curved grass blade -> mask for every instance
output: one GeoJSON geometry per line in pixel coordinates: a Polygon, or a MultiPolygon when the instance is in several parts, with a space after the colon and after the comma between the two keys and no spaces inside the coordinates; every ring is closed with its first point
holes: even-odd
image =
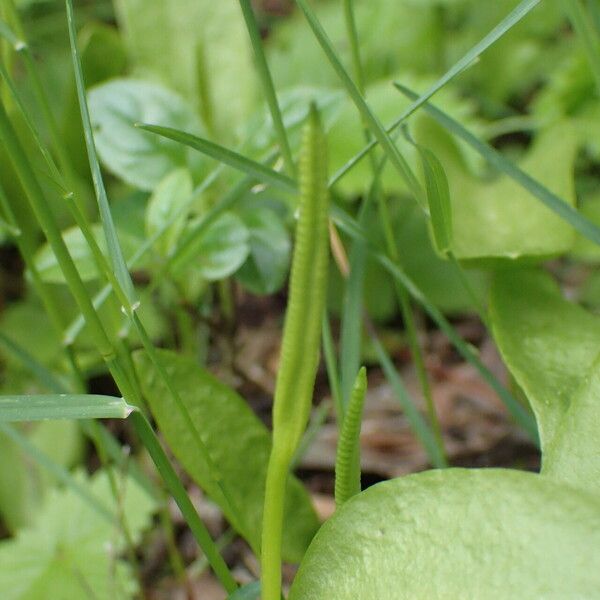
{"type": "MultiPolygon", "coordinates": [[[[429,103],[425,103],[424,107],[428,114],[447,130],[462,139],[494,167],[515,181],[580,233],[595,243],[600,245],[600,228],[586,218],[574,208],[511,162],[491,146],[477,138],[459,123],[442,111],[429,103]]],[[[416,93],[400,83],[394,83],[395,87],[407,97],[413,99],[419,97],[416,93]]]]}
{"type": "Polygon", "coordinates": [[[357,239],[366,240],[369,255],[389,272],[426,311],[438,326],[448,337],[459,353],[478,370],[482,377],[499,396],[515,420],[530,436],[534,442],[540,444],[535,420],[532,416],[510,393],[481,361],[474,351],[461,337],[451,324],[437,307],[429,301],[419,288],[393,260],[378,248],[369,244],[356,221],[337,207],[333,212],[333,216],[338,226],[349,235],[357,239]]]}
{"type": "Polygon", "coordinates": [[[101,395],[83,394],[41,394],[39,395],[10,395],[0,396],[0,422],[11,422],[45,420],[114,418],[124,419],[137,409],[129,404],[122,398],[101,395]]]}
{"type": "Polygon", "coordinates": [[[265,55],[260,33],[252,5],[250,0],[239,0],[240,5],[249,35],[254,53],[255,63],[267,102],[273,123],[278,139],[280,150],[286,166],[287,171],[291,175],[295,175],[295,165],[293,159],[288,137],[285,129],[277,96],[272,77],[265,55]]]}
{"type": "Polygon", "coordinates": [[[131,313],[135,308],[137,301],[133,283],[125,262],[112,217],[97,155],[87,101],[80,56],[78,52],[72,0],[65,0],[67,19],[71,50],[72,61],[84,133],[90,168],[102,224],[106,239],[109,256],[118,281],[126,295],[130,306],[122,307],[131,313]]]}
{"type": "Polygon", "coordinates": [[[297,188],[296,183],[289,177],[241,155],[220,145],[200,137],[168,127],[149,124],[136,124],[135,126],[183,144],[232,167],[248,174],[263,182],[288,192],[295,192],[297,188]]]}
{"type": "MultiPolygon", "coordinates": [[[[524,0],[512,11],[493,29],[452,66],[425,92],[411,103],[396,120],[386,127],[385,131],[390,134],[432,97],[443,87],[468,68],[476,61],[481,54],[491,46],[539,4],[541,0],[524,0]]],[[[373,140],[335,172],[328,182],[330,186],[334,185],[372,150],[378,144],[378,140],[373,140]]]]}
{"type": "Polygon", "coordinates": [[[377,117],[372,111],[351,77],[337,56],[331,41],[306,0],[295,0],[305,16],[317,40],[353,102],[376,139],[379,143],[391,162],[404,180],[416,199],[420,199],[423,193],[420,185],[411,168],[394,143],[377,117]]]}

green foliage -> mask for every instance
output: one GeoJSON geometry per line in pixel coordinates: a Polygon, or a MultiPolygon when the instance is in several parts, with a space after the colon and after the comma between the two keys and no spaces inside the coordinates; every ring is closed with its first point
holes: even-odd
{"type": "Polygon", "coordinates": [[[157,123],[197,133],[203,132],[198,119],[187,103],[172,91],[157,84],[134,79],[114,79],[92,89],[89,94],[89,102],[95,141],[100,159],[105,167],[131,185],[143,190],[152,191],[164,177],[177,168],[190,168],[193,173],[198,173],[201,166],[197,158],[178,144],[160,139],[134,127],[137,122],[157,123]]]}
{"type": "MultiPolygon", "coordinates": [[[[271,444],[268,430],[252,412],[243,399],[191,359],[168,351],[158,351],[158,357],[172,379],[214,463],[219,467],[219,481],[214,481],[207,466],[196,451],[193,435],[175,407],[163,383],[144,354],[136,352],[134,359],[144,394],[161,431],[175,455],[189,474],[219,505],[235,529],[244,536],[256,551],[259,547],[267,463],[271,444]],[[230,505],[222,490],[231,501],[230,505]]],[[[284,554],[287,560],[299,561],[318,526],[316,518],[305,491],[298,481],[291,480],[287,491],[284,554]]]]}
{"type": "Polygon", "coordinates": [[[126,547],[123,527],[127,526],[128,534],[134,542],[139,542],[142,533],[150,524],[150,517],[155,508],[153,500],[131,479],[118,477],[119,493],[118,504],[113,497],[106,474],[98,474],[91,478],[80,475],[76,478],[92,494],[113,513],[126,515],[124,525],[115,517],[107,520],[106,516],[96,511],[71,490],[54,490],[49,495],[31,527],[21,530],[15,539],[0,543],[0,588],[6,600],[44,600],[48,598],[74,598],[90,596],[103,600],[111,598],[134,598],[138,588],[130,566],[120,558],[126,547]]]}
{"type": "Polygon", "coordinates": [[[569,406],[574,395],[589,375],[600,350],[600,319],[579,306],[564,299],[558,287],[549,275],[539,271],[519,270],[515,271],[500,271],[495,275],[491,293],[490,312],[494,336],[505,362],[519,385],[524,391],[536,415],[543,449],[551,443],[569,406]]]}
{"type": "Polygon", "coordinates": [[[576,489],[561,485],[535,474],[495,469],[476,470],[450,469],[419,474],[378,484],[359,495],[345,505],[321,528],[307,554],[293,584],[289,600],[307,600],[311,598],[361,599],[368,600],[392,597],[396,599],[433,598],[565,598],[569,597],[598,598],[600,558],[596,550],[600,537],[600,502],[597,497],[576,489]]]}
{"type": "Polygon", "coordinates": [[[290,238],[284,224],[275,212],[266,207],[248,208],[239,213],[249,232],[249,255],[241,268],[236,271],[235,278],[254,294],[272,294],[280,289],[283,285],[288,272],[291,250],[290,238]]]}
{"type": "MultiPolygon", "coordinates": [[[[143,0],[116,0],[117,15],[124,32],[127,46],[138,75],[147,78],[156,79],[182,94],[193,105],[199,107],[206,127],[227,139],[234,139],[254,107],[257,96],[256,79],[252,65],[248,39],[237,0],[154,0],[150,6],[143,0]]],[[[155,120],[146,120],[185,129],[182,125],[155,120]]]]}

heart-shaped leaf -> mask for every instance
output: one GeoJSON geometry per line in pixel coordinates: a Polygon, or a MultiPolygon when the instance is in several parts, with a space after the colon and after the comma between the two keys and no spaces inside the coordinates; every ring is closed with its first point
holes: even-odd
{"type": "Polygon", "coordinates": [[[475,470],[451,469],[422,473],[378,484],[351,499],[321,528],[310,547],[293,584],[290,600],[334,599],[338,600],[425,599],[493,598],[497,600],[528,600],[574,598],[599,598],[600,584],[600,501],[594,496],[530,473],[497,469],[475,470]]]}
{"type": "MultiPolygon", "coordinates": [[[[176,457],[197,484],[217,502],[234,528],[247,539],[255,551],[259,550],[267,464],[271,445],[269,432],[240,396],[201,367],[193,360],[169,351],[159,351],[158,356],[174,384],[214,463],[219,470],[221,490],[216,485],[207,465],[197,452],[193,434],[178,410],[163,382],[144,353],[135,353],[134,358],[144,394],[162,433],[176,457]],[[221,489],[225,489],[229,502],[225,502],[221,489]]],[[[292,562],[299,562],[319,524],[307,494],[298,480],[290,477],[286,502],[286,523],[284,535],[284,558],[292,562]]]]}

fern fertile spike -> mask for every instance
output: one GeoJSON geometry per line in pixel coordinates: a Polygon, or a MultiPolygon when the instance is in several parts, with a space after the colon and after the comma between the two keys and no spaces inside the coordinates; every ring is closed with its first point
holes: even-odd
{"type": "Polygon", "coordinates": [[[360,434],[363,410],[367,386],[366,368],[362,367],[359,371],[355,381],[346,413],[343,422],[337,449],[335,471],[335,501],[338,508],[361,490],[360,473],[360,434]]]}
{"type": "Polygon", "coordinates": [[[288,301],[281,353],[281,365],[276,384],[273,413],[274,446],[291,459],[304,431],[310,412],[315,377],[318,365],[322,317],[325,304],[327,271],[329,257],[328,234],[328,198],[325,136],[315,107],[313,106],[304,130],[299,164],[300,192],[299,211],[288,301]]]}

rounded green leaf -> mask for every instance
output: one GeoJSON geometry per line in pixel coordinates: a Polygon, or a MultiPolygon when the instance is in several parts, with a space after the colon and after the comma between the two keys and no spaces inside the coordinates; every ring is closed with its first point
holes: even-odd
{"type": "Polygon", "coordinates": [[[214,281],[228,277],[237,271],[247,258],[250,250],[249,243],[249,232],[243,221],[236,214],[229,212],[225,212],[214,220],[198,237],[193,246],[193,251],[187,252],[185,262],[199,272],[204,279],[214,281]]]}
{"type": "Polygon", "coordinates": [[[291,243],[287,230],[276,213],[272,210],[263,207],[243,211],[240,215],[249,232],[249,243],[250,253],[242,267],[237,271],[235,276],[247,289],[256,294],[272,294],[281,288],[284,284],[290,263],[291,243]]]}
{"type": "Polygon", "coordinates": [[[506,364],[529,400],[537,419],[544,452],[554,436],[575,394],[600,352],[600,318],[588,312],[576,304],[566,300],[552,277],[542,271],[530,270],[508,270],[497,272],[494,278],[490,299],[490,315],[495,340],[506,364]]]}
{"type": "Polygon", "coordinates": [[[322,527],[310,547],[293,584],[289,600],[414,600],[461,599],[528,600],[578,598],[600,598],[600,501],[595,497],[530,473],[496,469],[484,470],[451,469],[424,473],[381,483],[353,498],[322,527]]]}
{"type": "MultiPolygon", "coordinates": [[[[178,213],[189,199],[192,193],[193,183],[189,170],[181,168],[174,171],[161,180],[148,201],[145,217],[146,234],[151,237],[163,229],[164,225],[178,213]]],[[[174,222],[156,243],[156,248],[163,256],[167,256],[175,244],[185,225],[186,214],[184,213],[174,222]]]]}
{"type": "MultiPolygon", "coordinates": [[[[259,550],[267,464],[271,445],[270,435],[267,429],[238,394],[213,376],[192,359],[165,350],[157,352],[159,359],[169,375],[214,463],[219,470],[221,490],[215,483],[208,466],[197,450],[194,435],[149,359],[141,352],[134,355],[136,367],[145,397],[164,437],[178,460],[198,485],[218,503],[232,526],[247,539],[255,551],[259,550]],[[226,502],[222,492],[224,488],[231,503],[226,502]]],[[[317,519],[306,492],[298,480],[291,477],[288,484],[283,553],[286,560],[299,562],[318,526],[317,519]]]]}
{"type": "Polygon", "coordinates": [[[196,133],[203,132],[199,121],[189,106],[175,93],[159,85],[139,80],[121,78],[109,81],[92,89],[89,94],[89,105],[97,150],[100,158],[105,167],[129,184],[144,190],[153,190],[163,177],[176,168],[193,167],[198,164],[198,154],[194,158],[189,150],[173,141],[164,139],[135,127],[140,122],[158,124],[196,133]]]}

